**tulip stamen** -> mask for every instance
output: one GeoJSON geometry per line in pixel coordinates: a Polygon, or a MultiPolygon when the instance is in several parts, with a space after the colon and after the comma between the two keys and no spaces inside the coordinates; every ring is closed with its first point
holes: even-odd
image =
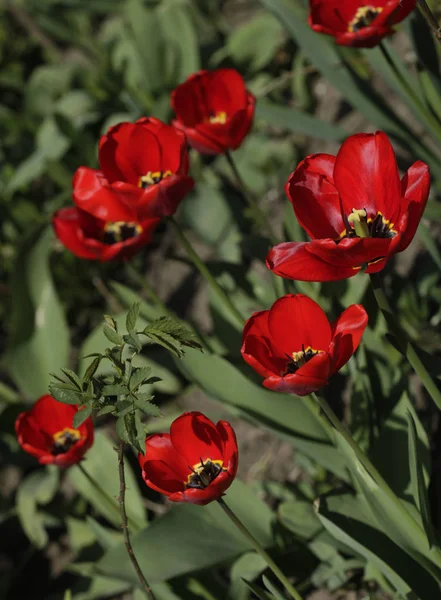
{"type": "Polygon", "coordinates": [[[54,455],[64,454],[81,439],[81,433],[77,430],[70,428],[64,428],[62,431],[56,432],[53,436],[53,443],[52,447],[51,452],[54,455]]]}
{"type": "Polygon", "coordinates": [[[173,173],[169,170],[163,171],[154,171],[156,172],[149,171],[144,175],[140,177],[138,183],[138,187],[145,189],[151,185],[160,183],[163,179],[172,176],[173,173]]]}
{"type": "Polygon", "coordinates": [[[199,463],[188,467],[192,473],[188,477],[185,486],[189,488],[205,489],[224,469],[222,460],[212,460],[208,458],[204,462],[201,458],[199,463]]]}
{"type": "Polygon", "coordinates": [[[212,124],[225,124],[227,120],[227,113],[223,111],[219,111],[212,115],[208,118],[208,122],[212,124]]]}
{"type": "Polygon", "coordinates": [[[123,242],[129,239],[139,236],[143,230],[140,224],[132,222],[117,221],[119,222],[107,222],[104,228],[103,242],[107,244],[113,244],[123,242]]]}
{"type": "Polygon", "coordinates": [[[381,7],[377,7],[369,5],[358,8],[353,19],[349,22],[348,27],[348,31],[352,33],[358,32],[358,31],[371,25],[382,11],[384,9],[381,7]]]}
{"type": "Polygon", "coordinates": [[[292,374],[296,372],[299,368],[305,364],[315,356],[323,352],[322,350],[316,350],[309,346],[305,348],[304,344],[302,344],[302,351],[293,352],[291,355],[287,354],[286,355],[289,360],[285,374],[292,374]]]}

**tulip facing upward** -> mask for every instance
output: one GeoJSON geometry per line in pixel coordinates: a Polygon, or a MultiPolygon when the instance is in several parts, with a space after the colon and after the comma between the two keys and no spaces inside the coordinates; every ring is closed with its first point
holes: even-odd
{"type": "Polygon", "coordinates": [[[45,395],[40,398],[29,411],[23,412],[16,418],[15,429],[19,444],[24,450],[36,458],[42,464],[53,464],[65,468],[80,462],[87,450],[92,446],[94,438],[94,431],[93,422],[89,416],[77,429],[73,429],[73,418],[78,410],[76,406],[64,404],[57,401],[50,395],[45,395]]]}
{"type": "Polygon", "coordinates": [[[192,75],[172,92],[171,103],[177,118],[172,122],[174,126],[184,131],[191,146],[201,153],[210,154],[220,154],[238,148],[249,131],[253,121],[255,105],[255,98],[246,88],[242,77],[235,69],[219,69],[214,71],[201,71],[192,75]]]}
{"type": "Polygon", "coordinates": [[[57,236],[68,249],[80,258],[108,261],[119,258],[128,258],[150,242],[152,233],[162,217],[172,215],[186,194],[192,189],[194,182],[188,175],[189,163],[185,135],[174,128],[154,118],[143,118],[134,123],[121,123],[109,129],[106,135],[102,136],[99,148],[100,171],[81,166],[75,174],[73,182],[73,199],[76,207],[60,209],[54,216],[53,223],[57,236]]]}
{"type": "Polygon", "coordinates": [[[271,249],[267,257],[267,267],[278,275],[289,279],[320,282],[345,279],[354,276],[363,268],[368,274],[382,270],[391,256],[406,249],[414,237],[428,199],[430,188],[430,177],[428,165],[420,161],[415,162],[400,181],[395,154],[387,136],[382,131],[374,134],[357,134],[346,139],[336,157],[326,154],[312,155],[303,160],[289,179],[285,189],[300,224],[312,239],[305,243],[294,242],[282,243],[271,249]]]}
{"type": "Polygon", "coordinates": [[[172,423],[169,434],[157,434],[146,437],[146,455],[139,454],[139,462],[144,480],[149,487],[167,496],[173,501],[205,505],[220,498],[231,484],[236,476],[238,461],[238,449],[234,431],[227,421],[219,421],[216,425],[200,412],[188,412],[179,417],[172,423]]]}
{"type": "Polygon", "coordinates": [[[314,31],[334,36],[337,44],[341,45],[370,48],[378,45],[383,38],[394,33],[392,26],[400,22],[408,16],[411,11],[415,9],[416,0],[310,0],[310,7],[309,24],[314,31]]]}
{"type": "Polygon", "coordinates": [[[330,324],[324,312],[316,302],[302,294],[288,294],[276,301],[270,309],[254,313],[245,325],[241,352],[244,359],[258,374],[264,377],[263,385],[271,390],[303,396],[318,390],[326,385],[330,377],[346,364],[357,348],[368,321],[367,313],[361,305],[353,305],[346,309],[334,323],[330,324]]]}

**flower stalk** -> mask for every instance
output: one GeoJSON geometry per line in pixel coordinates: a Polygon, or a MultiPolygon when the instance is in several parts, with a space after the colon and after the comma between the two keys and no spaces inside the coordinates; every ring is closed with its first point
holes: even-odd
{"type": "Polygon", "coordinates": [[[433,33],[437,40],[441,42],[441,28],[438,22],[432,12],[426,1],[427,0],[417,0],[418,7],[420,11],[426,20],[433,33]]]}
{"type": "Polygon", "coordinates": [[[229,297],[210,272],[206,265],[201,259],[189,241],[179,223],[173,218],[173,217],[169,217],[169,221],[173,226],[180,243],[186,252],[188,256],[194,265],[207,282],[231,315],[236,323],[237,327],[242,331],[244,319],[234,304],[229,297]]]}
{"type": "Polygon", "coordinates": [[[302,598],[294,586],[288,579],[258,541],[245,526],[223,499],[224,498],[218,498],[218,503],[226,514],[234,524],[248,540],[256,551],[263,559],[276,577],[289,593],[294,600],[302,600],[302,598]]]}
{"type": "Polygon", "coordinates": [[[152,590],[142,572],[141,568],[135,555],[131,543],[129,532],[128,521],[125,504],[125,493],[126,489],[124,465],[124,451],[125,443],[121,440],[117,448],[118,457],[118,467],[120,486],[118,499],[120,507],[121,521],[121,526],[125,545],[129,556],[138,577],[141,587],[149,600],[155,600],[152,590]]]}
{"type": "Polygon", "coordinates": [[[267,215],[262,211],[253,195],[247,188],[239,172],[236,164],[232,156],[231,151],[226,151],[225,156],[233,173],[240,191],[243,197],[248,204],[254,216],[256,224],[260,227],[262,227],[267,230],[272,244],[277,244],[279,240],[275,234],[271,226],[267,215]]]}
{"type": "Polygon", "coordinates": [[[441,410],[441,392],[419,357],[415,349],[408,339],[406,335],[402,330],[396,318],[390,305],[384,290],[381,278],[379,274],[371,274],[370,278],[375,297],[378,305],[386,320],[390,330],[397,342],[398,348],[420,378],[426,390],[438,408],[441,410]]]}

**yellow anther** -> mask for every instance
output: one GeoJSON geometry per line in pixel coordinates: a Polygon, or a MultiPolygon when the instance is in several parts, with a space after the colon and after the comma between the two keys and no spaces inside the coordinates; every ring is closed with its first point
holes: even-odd
{"type": "Polygon", "coordinates": [[[352,33],[356,32],[371,25],[381,12],[382,12],[383,8],[369,5],[371,6],[363,6],[357,9],[356,13],[353,19],[349,22],[348,27],[348,31],[352,33]]]}
{"type": "Polygon", "coordinates": [[[154,172],[150,171],[144,175],[139,178],[138,187],[145,188],[151,185],[159,183],[163,179],[169,177],[173,174],[170,170],[164,171],[166,172],[158,171],[154,172]]]}
{"type": "Polygon", "coordinates": [[[213,124],[225,124],[227,120],[227,113],[223,111],[219,111],[214,115],[209,117],[209,122],[213,124]]]}

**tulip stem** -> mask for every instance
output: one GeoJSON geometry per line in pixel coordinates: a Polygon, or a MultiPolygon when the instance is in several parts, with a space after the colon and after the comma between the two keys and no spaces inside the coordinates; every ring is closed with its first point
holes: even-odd
{"type": "Polygon", "coordinates": [[[372,286],[377,303],[387,322],[389,328],[396,340],[398,349],[408,361],[413,369],[420,378],[426,390],[439,409],[441,409],[441,392],[424,365],[413,346],[408,339],[406,334],[402,330],[389,303],[379,274],[371,274],[370,278],[372,286]]]}
{"type": "Polygon", "coordinates": [[[197,269],[207,282],[211,288],[216,294],[221,302],[227,309],[235,321],[238,328],[242,330],[244,322],[244,319],[229,297],[210,272],[206,265],[197,254],[184,232],[181,226],[173,217],[169,217],[168,220],[173,226],[180,242],[182,246],[197,269]]]}
{"type": "Polygon", "coordinates": [[[121,521],[121,526],[125,545],[129,556],[138,577],[142,589],[149,600],[156,600],[150,586],[144,576],[133,550],[129,534],[128,521],[125,504],[125,493],[126,489],[124,465],[124,451],[125,443],[120,441],[117,449],[118,457],[118,466],[120,486],[118,499],[120,507],[121,521]]]}
{"type": "Polygon", "coordinates": [[[438,22],[432,12],[426,1],[427,0],[417,0],[418,7],[420,11],[428,23],[429,26],[437,39],[441,42],[441,28],[438,22]]]}
{"type": "Polygon", "coordinates": [[[219,498],[217,501],[223,510],[235,525],[248,540],[259,555],[261,556],[273,573],[286,589],[294,600],[302,600],[302,598],[295,588],[258,541],[245,526],[223,499],[219,498]]]}
{"type": "Polygon", "coordinates": [[[243,197],[248,204],[254,216],[255,221],[258,227],[266,229],[269,235],[271,243],[274,245],[280,243],[271,226],[267,215],[262,211],[253,195],[247,188],[241,176],[233,159],[231,152],[227,151],[225,155],[236,180],[239,189],[243,197]]]}

